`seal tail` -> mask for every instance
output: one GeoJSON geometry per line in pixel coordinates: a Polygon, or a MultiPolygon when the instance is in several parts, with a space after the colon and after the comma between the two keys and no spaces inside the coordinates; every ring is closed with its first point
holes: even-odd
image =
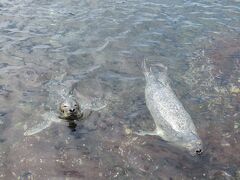
{"type": "Polygon", "coordinates": [[[155,68],[159,69],[158,70],[153,72],[152,67],[147,67],[146,63],[146,59],[145,58],[142,62],[141,68],[143,72],[143,73],[145,76],[145,78],[152,77],[159,81],[160,82],[165,85],[168,84],[168,68],[164,65],[160,63],[156,63],[153,68],[156,70],[155,68]]]}
{"type": "Polygon", "coordinates": [[[142,62],[141,67],[142,70],[144,75],[145,75],[145,77],[149,76],[152,72],[151,67],[149,69],[146,64],[146,60],[145,58],[142,62]]]}
{"type": "Polygon", "coordinates": [[[165,74],[167,74],[168,68],[168,67],[160,63],[156,63],[158,64],[154,64],[162,69],[160,71],[165,74]]]}

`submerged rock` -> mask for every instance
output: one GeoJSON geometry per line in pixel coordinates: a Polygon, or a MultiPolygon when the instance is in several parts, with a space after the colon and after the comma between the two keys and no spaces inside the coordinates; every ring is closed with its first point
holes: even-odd
{"type": "Polygon", "coordinates": [[[31,172],[25,172],[19,177],[17,178],[20,180],[34,180],[34,178],[31,172]]]}

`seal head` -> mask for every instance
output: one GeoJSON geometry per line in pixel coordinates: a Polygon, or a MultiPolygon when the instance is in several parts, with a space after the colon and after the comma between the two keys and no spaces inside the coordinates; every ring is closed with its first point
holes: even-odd
{"type": "Polygon", "coordinates": [[[179,137],[178,136],[178,141],[174,142],[175,141],[171,142],[174,145],[176,145],[185,149],[193,156],[197,155],[201,155],[203,151],[203,147],[201,139],[195,134],[193,133],[189,134],[184,134],[183,136],[179,137]]]}
{"type": "Polygon", "coordinates": [[[194,156],[195,155],[201,155],[203,151],[203,147],[201,139],[196,135],[194,134],[195,135],[191,136],[191,138],[189,142],[187,143],[186,147],[189,152],[190,152],[190,154],[194,156]]]}
{"type": "Polygon", "coordinates": [[[60,116],[59,117],[63,119],[70,120],[75,120],[80,118],[78,117],[80,117],[82,113],[81,112],[80,106],[76,100],[71,98],[67,98],[66,100],[65,98],[65,101],[61,103],[59,108],[60,112],[60,116]]]}

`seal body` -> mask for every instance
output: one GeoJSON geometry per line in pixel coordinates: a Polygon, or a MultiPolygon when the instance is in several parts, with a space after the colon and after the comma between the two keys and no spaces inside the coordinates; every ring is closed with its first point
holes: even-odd
{"type": "MultiPolygon", "coordinates": [[[[49,127],[53,123],[69,122],[69,127],[74,130],[74,127],[76,127],[76,121],[80,121],[85,119],[89,117],[93,111],[99,111],[108,105],[97,98],[92,101],[87,102],[80,100],[74,90],[75,84],[77,83],[81,83],[80,79],[77,79],[73,76],[67,76],[67,73],[62,73],[62,75],[54,78],[43,84],[43,91],[47,91],[48,93],[47,103],[44,106],[44,113],[42,113],[38,123],[31,127],[27,128],[23,135],[27,136],[34,135],[49,127]]],[[[82,75],[87,74],[94,70],[99,68],[99,66],[95,67],[92,67],[88,70],[84,71],[82,75]]],[[[79,73],[79,78],[81,75],[79,73]]]]}
{"type": "Polygon", "coordinates": [[[145,94],[146,104],[153,118],[156,125],[156,130],[153,132],[142,132],[142,134],[155,135],[159,135],[163,140],[167,141],[172,144],[186,149],[192,154],[197,154],[201,153],[202,149],[202,142],[198,135],[194,124],[190,116],[181,103],[178,99],[171,87],[167,75],[167,69],[164,65],[159,65],[164,70],[154,73],[146,67],[146,64],[144,60],[143,69],[146,81],[145,94]]]}
{"type": "MultiPolygon", "coordinates": [[[[53,123],[61,123],[63,119],[64,120],[68,122],[71,129],[75,129],[76,125],[75,121],[79,121],[87,118],[95,110],[91,109],[82,108],[75,98],[72,93],[72,84],[70,83],[60,81],[52,80],[46,85],[45,85],[48,89],[49,94],[48,103],[46,106],[47,111],[44,113],[42,115],[41,121],[34,126],[27,129],[24,133],[25,136],[30,136],[36,134],[49,127],[53,123]]],[[[106,106],[100,108],[96,110],[98,110],[105,107],[106,106]]]]}
{"type": "Polygon", "coordinates": [[[60,104],[59,111],[60,112],[49,111],[51,112],[46,112],[43,114],[42,115],[42,121],[36,125],[26,130],[24,134],[26,136],[28,136],[36,134],[49,127],[53,122],[57,123],[61,123],[61,120],[64,120],[68,122],[70,128],[73,129],[77,126],[75,122],[75,121],[79,121],[85,119],[89,116],[90,116],[93,111],[94,110],[88,109],[86,109],[82,110],[79,104],[72,96],[69,96],[64,99],[64,101],[60,104]]]}

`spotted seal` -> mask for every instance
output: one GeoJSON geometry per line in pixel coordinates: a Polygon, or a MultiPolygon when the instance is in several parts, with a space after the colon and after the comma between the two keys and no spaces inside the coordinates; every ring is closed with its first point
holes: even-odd
{"type": "MultiPolygon", "coordinates": [[[[42,115],[42,122],[26,130],[24,133],[25,136],[30,136],[36,134],[49,127],[53,122],[59,123],[63,120],[65,120],[70,123],[69,124],[71,127],[74,123],[75,125],[75,121],[79,121],[85,119],[89,116],[91,115],[91,113],[95,110],[88,109],[82,110],[78,102],[72,97],[67,97],[59,106],[59,111],[57,112],[52,112],[54,111],[47,112],[42,115]]],[[[105,106],[101,107],[104,108],[105,106]]],[[[101,109],[100,107],[99,110],[101,109]]]]}
{"type": "Polygon", "coordinates": [[[149,132],[145,131],[141,131],[136,134],[141,135],[158,135],[164,140],[174,145],[185,149],[193,155],[197,154],[201,154],[202,150],[202,142],[197,132],[194,124],[190,116],[181,103],[178,99],[171,87],[169,81],[167,74],[167,67],[161,64],[158,65],[161,70],[157,73],[153,73],[152,69],[146,66],[146,61],[144,60],[142,66],[146,81],[145,94],[146,104],[154,120],[156,127],[155,131],[149,132]]]}
{"type": "Polygon", "coordinates": [[[95,99],[95,101],[89,103],[85,102],[80,102],[77,98],[74,93],[74,86],[75,80],[64,79],[64,75],[58,79],[54,79],[45,84],[44,86],[47,90],[49,94],[47,104],[45,108],[45,112],[41,116],[41,122],[36,124],[36,125],[26,129],[24,133],[25,136],[30,136],[40,132],[45,129],[49,127],[53,122],[60,123],[64,121],[69,122],[69,126],[74,125],[75,121],[79,121],[85,119],[90,116],[93,111],[99,111],[106,107],[106,103],[100,99],[95,99]]]}

